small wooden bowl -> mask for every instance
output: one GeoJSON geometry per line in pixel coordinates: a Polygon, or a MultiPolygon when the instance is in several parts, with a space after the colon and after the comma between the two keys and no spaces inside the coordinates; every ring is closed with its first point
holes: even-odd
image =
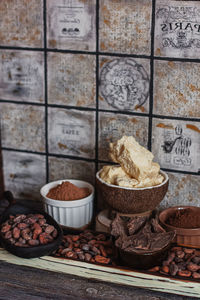
{"type": "Polygon", "coordinates": [[[97,190],[99,197],[103,199],[111,208],[119,212],[129,214],[134,214],[141,213],[154,210],[157,206],[163,199],[168,189],[168,185],[169,181],[168,175],[164,171],[160,171],[160,174],[164,176],[164,181],[160,184],[156,186],[149,187],[143,188],[130,188],[122,187],[110,184],[107,183],[100,178],[100,172],[103,170],[100,170],[96,175],[97,190]]]}
{"type": "Polygon", "coordinates": [[[164,261],[171,246],[176,233],[175,232],[171,232],[171,239],[167,245],[161,249],[154,251],[144,252],[146,251],[139,251],[137,250],[129,252],[121,249],[117,247],[119,255],[120,261],[127,266],[132,267],[138,269],[143,269],[143,270],[151,268],[157,265],[159,265],[164,261]]]}
{"type": "Polygon", "coordinates": [[[39,257],[50,254],[58,248],[62,240],[63,234],[62,230],[55,220],[49,215],[47,213],[30,208],[20,204],[14,204],[9,207],[4,213],[0,220],[0,225],[6,221],[9,217],[9,215],[24,214],[39,214],[37,213],[44,215],[45,218],[48,224],[52,225],[57,229],[58,233],[57,237],[52,242],[45,245],[41,245],[28,247],[26,248],[13,245],[7,240],[5,239],[1,233],[0,234],[0,240],[3,247],[9,252],[17,256],[24,258],[34,258],[39,257]]]}
{"type": "Polygon", "coordinates": [[[172,226],[166,223],[167,219],[178,211],[188,209],[188,208],[194,212],[195,213],[199,213],[199,219],[200,217],[200,207],[190,206],[174,206],[176,207],[171,207],[164,210],[159,214],[159,220],[162,226],[168,231],[176,231],[176,236],[174,242],[176,242],[178,245],[192,247],[196,248],[200,248],[200,228],[189,229],[184,228],[180,228],[172,226]]]}

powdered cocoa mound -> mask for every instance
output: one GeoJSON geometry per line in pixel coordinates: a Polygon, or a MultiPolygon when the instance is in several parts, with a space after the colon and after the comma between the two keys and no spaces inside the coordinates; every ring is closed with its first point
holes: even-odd
{"type": "Polygon", "coordinates": [[[71,183],[67,181],[66,181],[49,190],[48,194],[46,196],[49,198],[56,200],[70,201],[75,200],[81,199],[86,197],[89,196],[90,192],[88,188],[80,188],[71,183]]]}

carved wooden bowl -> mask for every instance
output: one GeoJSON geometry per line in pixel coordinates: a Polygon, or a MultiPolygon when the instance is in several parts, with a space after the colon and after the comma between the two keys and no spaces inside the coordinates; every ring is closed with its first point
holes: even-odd
{"type": "Polygon", "coordinates": [[[142,213],[148,211],[154,210],[157,206],[163,199],[168,189],[169,180],[168,175],[164,171],[160,171],[160,174],[164,176],[164,181],[160,184],[156,186],[143,188],[132,188],[122,187],[106,183],[106,182],[101,179],[99,175],[101,170],[96,174],[96,178],[98,197],[104,201],[113,209],[119,212],[124,213],[131,214],[142,213]]]}

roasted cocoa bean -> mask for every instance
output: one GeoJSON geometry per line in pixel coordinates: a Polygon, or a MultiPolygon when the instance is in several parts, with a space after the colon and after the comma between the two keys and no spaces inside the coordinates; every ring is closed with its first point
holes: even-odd
{"type": "Polygon", "coordinates": [[[183,251],[187,254],[193,254],[195,250],[196,249],[184,248],[183,251]]]}
{"type": "Polygon", "coordinates": [[[192,271],[186,270],[180,270],[182,271],[178,271],[178,275],[184,277],[190,277],[192,273],[190,272],[192,271]]]}
{"type": "Polygon", "coordinates": [[[18,223],[17,227],[20,229],[24,229],[28,227],[28,224],[24,223],[18,223]]]}
{"type": "Polygon", "coordinates": [[[28,240],[28,244],[31,246],[38,246],[39,244],[39,240],[34,239],[36,240],[32,239],[29,239],[31,240],[28,240]]]}
{"type": "Polygon", "coordinates": [[[200,264],[200,257],[199,256],[195,256],[192,258],[192,262],[196,264],[200,264]]]}
{"type": "Polygon", "coordinates": [[[15,227],[12,231],[13,238],[15,239],[19,239],[20,235],[20,233],[21,233],[19,228],[15,227]]]}
{"type": "Polygon", "coordinates": [[[195,250],[195,255],[199,257],[200,257],[200,250],[195,250]]]}
{"type": "Polygon", "coordinates": [[[105,257],[107,257],[107,253],[103,245],[100,244],[99,248],[101,252],[101,255],[105,257]]]}
{"type": "Polygon", "coordinates": [[[96,240],[106,241],[104,240],[106,240],[106,236],[103,234],[99,234],[96,236],[96,240]]]}
{"type": "Polygon", "coordinates": [[[46,219],[42,218],[44,219],[39,219],[38,222],[39,225],[42,226],[46,223],[46,219]]]}
{"type": "Polygon", "coordinates": [[[82,253],[78,253],[78,258],[81,260],[85,260],[85,255],[82,253]]]}
{"type": "Polygon", "coordinates": [[[168,274],[169,272],[169,267],[165,265],[166,266],[162,266],[161,268],[161,272],[162,270],[163,272],[168,274]]]}
{"type": "Polygon", "coordinates": [[[82,246],[82,250],[85,251],[89,251],[90,247],[90,245],[86,244],[85,244],[82,246]]]}
{"type": "Polygon", "coordinates": [[[90,249],[96,254],[94,255],[100,255],[101,254],[100,250],[96,247],[95,246],[90,249]]]}
{"type": "Polygon", "coordinates": [[[110,262],[110,258],[103,257],[103,256],[98,255],[96,256],[95,257],[95,261],[98,263],[105,264],[109,264],[110,262]]]}
{"type": "Polygon", "coordinates": [[[19,215],[13,219],[14,224],[15,223],[19,223],[26,218],[26,215],[22,214],[20,215],[19,215]]]}
{"type": "Polygon", "coordinates": [[[73,258],[74,254],[72,251],[68,251],[70,252],[66,252],[65,256],[69,258],[73,258]]]}
{"type": "Polygon", "coordinates": [[[190,271],[195,272],[199,270],[200,269],[200,265],[199,267],[198,265],[193,263],[189,263],[187,266],[187,269],[190,271]]]}
{"type": "Polygon", "coordinates": [[[200,279],[200,273],[196,272],[192,272],[192,277],[195,279],[200,279]]]}
{"type": "Polygon", "coordinates": [[[175,276],[177,273],[179,269],[177,265],[174,263],[175,264],[170,264],[169,269],[169,271],[170,275],[175,276]]]}
{"type": "Polygon", "coordinates": [[[7,231],[4,236],[5,239],[9,239],[12,238],[12,232],[11,231],[7,231]]]}
{"type": "Polygon", "coordinates": [[[70,248],[66,248],[64,249],[60,249],[60,253],[63,255],[64,255],[68,252],[71,252],[71,249],[70,248]]]}
{"type": "Polygon", "coordinates": [[[176,257],[180,258],[180,259],[184,258],[185,254],[181,249],[180,251],[176,251],[176,257]]]}
{"type": "Polygon", "coordinates": [[[73,236],[72,237],[72,241],[75,242],[79,240],[80,236],[79,235],[75,235],[73,236]]]}
{"type": "Polygon", "coordinates": [[[52,232],[52,237],[55,238],[57,237],[58,233],[57,229],[53,229],[55,230],[52,232]]]}
{"type": "Polygon", "coordinates": [[[54,231],[55,227],[53,225],[49,225],[45,228],[45,232],[48,234],[50,234],[54,231]]]}
{"type": "Polygon", "coordinates": [[[149,269],[148,271],[153,272],[157,272],[161,269],[160,268],[159,266],[155,266],[155,267],[149,269]]]}
{"type": "Polygon", "coordinates": [[[1,228],[1,232],[4,233],[8,232],[11,228],[11,225],[7,224],[1,228]]]}
{"type": "Polygon", "coordinates": [[[85,260],[88,262],[91,260],[92,256],[91,254],[87,253],[85,253],[85,260]]]}

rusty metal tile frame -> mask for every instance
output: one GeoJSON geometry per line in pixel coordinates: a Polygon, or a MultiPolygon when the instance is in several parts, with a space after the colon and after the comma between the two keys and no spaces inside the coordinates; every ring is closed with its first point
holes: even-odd
{"type": "MultiPolygon", "coordinates": [[[[40,155],[44,155],[46,159],[46,182],[49,182],[49,171],[48,158],[53,156],[71,159],[82,160],[95,163],[95,173],[98,169],[98,164],[105,163],[105,161],[98,160],[99,130],[98,126],[99,122],[99,112],[111,112],[114,114],[118,113],[123,114],[137,116],[145,116],[149,118],[148,141],[148,149],[151,150],[152,136],[152,122],[153,118],[194,121],[200,122],[200,119],[194,118],[175,117],[153,114],[153,93],[154,71],[154,60],[177,61],[200,63],[200,59],[164,57],[159,57],[154,55],[154,42],[155,20],[156,0],[152,0],[152,9],[151,32],[151,51],[150,55],[136,55],[130,54],[112,53],[99,51],[99,10],[100,0],[96,0],[96,51],[82,51],[59,49],[51,49],[47,47],[47,29],[46,2],[47,0],[43,0],[43,16],[44,48],[0,46],[0,49],[21,50],[40,51],[44,53],[44,70],[45,92],[45,103],[31,103],[33,102],[26,103],[18,101],[12,101],[0,99],[0,102],[28,105],[37,105],[45,107],[45,153],[14,149],[4,147],[2,150],[14,151],[28,153],[34,153],[40,155]],[[99,96],[99,56],[104,56],[123,57],[142,58],[150,60],[150,86],[149,109],[149,113],[142,113],[126,111],[116,111],[99,109],[98,94],[99,96]],[[52,104],[48,104],[47,81],[47,52],[71,53],[74,54],[81,54],[94,55],[96,58],[96,107],[92,108],[68,106],[52,104]],[[48,148],[48,107],[57,107],[67,109],[73,109],[85,111],[92,111],[96,112],[96,118],[95,151],[95,159],[90,159],[59,154],[50,154],[48,148]]],[[[170,172],[196,175],[200,175],[200,173],[180,171],[179,170],[163,169],[170,172]]],[[[200,0],[192,0],[197,2],[200,0]]],[[[185,0],[183,1],[189,2],[185,0]]]]}

